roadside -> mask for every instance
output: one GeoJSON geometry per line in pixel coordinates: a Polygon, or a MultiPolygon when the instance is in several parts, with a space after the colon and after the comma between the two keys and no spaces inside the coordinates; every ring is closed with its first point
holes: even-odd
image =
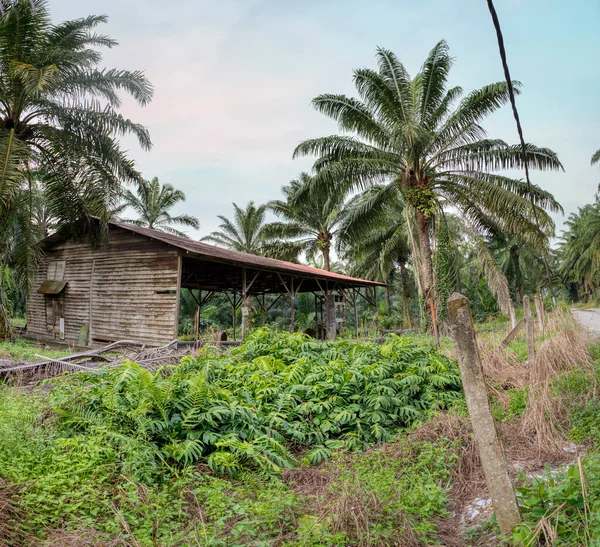
{"type": "Polygon", "coordinates": [[[580,324],[591,332],[595,334],[600,334],[600,308],[590,308],[588,309],[572,309],[572,313],[575,318],[580,324]]]}

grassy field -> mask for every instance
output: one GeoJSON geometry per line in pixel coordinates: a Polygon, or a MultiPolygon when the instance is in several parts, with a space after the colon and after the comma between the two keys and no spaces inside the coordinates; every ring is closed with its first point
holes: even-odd
{"type": "Polygon", "coordinates": [[[38,362],[44,359],[36,355],[40,355],[51,358],[58,358],[73,354],[73,350],[67,346],[62,347],[50,346],[42,344],[38,344],[32,341],[17,337],[14,342],[0,342],[0,359],[8,359],[16,361],[38,362]]]}
{"type": "MultiPolygon", "coordinates": [[[[0,516],[0,545],[129,546],[277,546],[500,545],[498,532],[488,507],[473,517],[473,500],[485,499],[485,486],[456,374],[451,341],[445,338],[440,355],[424,337],[392,338],[382,345],[344,341],[316,344],[303,336],[257,331],[244,346],[222,356],[209,348],[156,375],[131,364],[95,374],[73,374],[34,389],[8,385],[0,390],[0,500],[6,509],[0,516]]],[[[520,339],[503,352],[492,352],[509,328],[500,321],[477,326],[494,412],[519,495],[525,522],[507,542],[544,545],[558,532],[558,545],[591,545],[600,538],[600,462],[594,453],[600,438],[600,412],[595,394],[600,375],[600,349],[590,345],[563,313],[550,318],[544,336],[539,336],[536,373],[526,368],[520,339]],[[573,442],[588,454],[578,464],[573,442]]]]}

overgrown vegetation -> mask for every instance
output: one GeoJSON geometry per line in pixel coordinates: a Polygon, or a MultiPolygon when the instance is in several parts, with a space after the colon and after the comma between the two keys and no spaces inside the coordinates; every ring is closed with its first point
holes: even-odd
{"type": "MultiPolygon", "coordinates": [[[[485,494],[485,485],[453,362],[435,351],[428,339],[389,337],[383,345],[345,340],[320,344],[299,333],[291,335],[263,329],[255,331],[245,345],[222,356],[210,347],[176,365],[152,374],[132,363],[94,373],[76,373],[29,390],[9,386],[0,391],[0,493],[6,508],[0,521],[0,539],[9,545],[140,546],[230,546],[255,545],[282,546],[499,545],[498,533],[493,520],[469,521],[468,503],[485,494]]],[[[592,364],[583,334],[559,312],[548,319],[546,337],[538,348],[538,370],[534,376],[517,354],[509,349],[493,352],[504,328],[490,323],[479,333],[485,370],[494,402],[494,409],[507,457],[523,473],[515,475],[524,521],[509,541],[516,545],[593,545],[599,536],[597,521],[599,468],[596,450],[600,428],[595,394],[600,375],[600,364],[592,364]],[[588,455],[564,452],[574,440],[588,455]],[[540,460],[553,467],[540,469],[540,460]]]]}
{"type": "Polygon", "coordinates": [[[430,348],[418,345],[408,339],[392,337],[383,345],[345,341],[319,343],[302,334],[288,334],[262,329],[255,331],[246,344],[228,356],[220,356],[208,348],[197,359],[186,358],[172,370],[153,373],[131,363],[66,379],[52,390],[51,398],[61,426],[72,433],[113,433],[141,444],[159,460],[189,463],[205,460],[214,472],[236,476],[245,466],[270,472],[293,466],[296,459],[286,444],[294,443],[296,453],[307,451],[304,459],[315,465],[329,458],[333,449],[362,450],[376,443],[392,440],[399,428],[426,417],[429,412],[446,408],[459,396],[460,382],[456,366],[430,348]]]}
{"type": "Polygon", "coordinates": [[[124,545],[293,545],[334,545],[386,545],[404,531],[420,538],[434,537],[437,528],[428,517],[446,514],[447,484],[456,446],[451,442],[387,445],[397,447],[358,455],[367,448],[393,439],[410,424],[461,399],[456,365],[429,346],[391,336],[384,345],[343,341],[320,344],[301,334],[286,335],[266,329],[255,332],[247,343],[228,355],[219,355],[210,348],[172,368],[152,373],[132,363],[94,373],[79,373],[50,382],[49,386],[29,393],[14,387],[0,390],[0,456],[2,479],[19,489],[9,502],[16,514],[36,516],[7,523],[2,533],[15,544],[27,537],[51,543],[53,533],[93,538],[97,542],[120,537],[124,545]],[[316,499],[294,486],[293,475],[283,475],[329,459],[321,472],[326,478],[316,499]],[[353,520],[353,503],[361,503],[364,520],[353,520]],[[307,510],[309,497],[314,509],[307,510]]]}

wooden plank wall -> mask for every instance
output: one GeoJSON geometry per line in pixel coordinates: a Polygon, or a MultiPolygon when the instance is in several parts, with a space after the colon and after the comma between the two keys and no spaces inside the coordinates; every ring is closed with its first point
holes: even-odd
{"type": "Polygon", "coordinates": [[[177,315],[177,298],[179,258],[176,250],[162,243],[116,228],[111,228],[108,247],[93,248],[89,240],[63,242],[48,250],[37,272],[27,307],[27,334],[40,339],[59,341],[58,333],[46,323],[46,302],[49,297],[36,293],[39,287],[54,270],[53,261],[65,260],[63,277],[68,283],[64,293],[64,342],[77,344],[82,326],[88,325],[92,342],[100,343],[126,339],[141,340],[152,345],[166,344],[175,338],[177,315]]]}

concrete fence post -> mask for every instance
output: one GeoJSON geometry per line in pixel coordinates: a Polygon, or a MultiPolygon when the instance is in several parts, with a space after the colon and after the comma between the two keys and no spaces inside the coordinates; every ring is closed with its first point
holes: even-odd
{"type": "Polygon", "coordinates": [[[517,323],[516,318],[514,306],[512,301],[511,299],[509,306],[510,306],[509,313],[510,311],[511,330],[512,330],[516,327],[517,323]]]}
{"type": "Polygon", "coordinates": [[[525,323],[528,356],[527,363],[528,368],[534,365],[535,359],[534,325],[531,309],[530,300],[529,296],[523,296],[523,303],[525,323]]]}
{"type": "Polygon", "coordinates": [[[535,295],[534,300],[537,318],[538,326],[538,331],[543,332],[545,324],[545,314],[544,305],[543,301],[539,295],[535,295]]]}
{"type": "Polygon", "coordinates": [[[469,302],[465,296],[455,293],[448,299],[448,318],[451,332],[455,343],[464,391],[474,434],[478,447],[489,493],[491,497],[494,511],[501,531],[504,535],[509,535],[513,529],[521,520],[519,509],[503,451],[492,415],[480,357],[475,337],[469,302]]]}

